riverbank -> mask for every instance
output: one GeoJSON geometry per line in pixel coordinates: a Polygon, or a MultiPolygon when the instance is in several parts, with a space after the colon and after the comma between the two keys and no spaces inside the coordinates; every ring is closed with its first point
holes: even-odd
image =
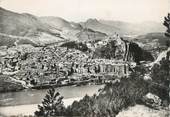
{"type": "Polygon", "coordinates": [[[71,82],[65,83],[45,83],[34,85],[29,85],[31,84],[27,85],[29,84],[26,85],[26,82],[25,82],[21,80],[16,80],[16,79],[11,77],[7,75],[2,75],[1,73],[0,78],[0,93],[13,92],[17,92],[22,91],[26,89],[26,90],[33,89],[41,90],[44,89],[49,89],[51,87],[57,88],[61,87],[70,86],[76,86],[91,85],[101,85],[105,83],[99,82],[96,78],[95,80],[93,79],[78,81],[71,82]]]}
{"type": "MultiPolygon", "coordinates": [[[[24,115],[28,115],[26,116],[30,115],[34,115],[34,113],[37,109],[38,111],[38,104],[30,104],[28,105],[22,105],[12,106],[0,107],[0,115],[9,116],[24,115]]],[[[67,108],[67,106],[72,104],[74,101],[78,101],[84,97],[78,97],[76,98],[63,99],[64,104],[67,108]]]]}
{"type": "Polygon", "coordinates": [[[13,79],[6,75],[0,75],[0,93],[9,92],[15,92],[20,91],[25,89],[25,88],[22,84],[21,82],[14,81],[13,79]]]}

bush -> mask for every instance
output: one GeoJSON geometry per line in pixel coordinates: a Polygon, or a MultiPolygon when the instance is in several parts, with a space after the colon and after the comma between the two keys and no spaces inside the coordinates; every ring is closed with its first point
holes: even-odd
{"type": "Polygon", "coordinates": [[[66,47],[70,49],[75,49],[79,50],[83,52],[87,52],[89,49],[86,44],[84,44],[81,42],[77,43],[79,42],[72,41],[71,42],[67,42],[61,45],[61,47],[66,47]]]}
{"type": "Polygon", "coordinates": [[[161,85],[165,85],[163,86],[169,87],[170,79],[170,59],[169,61],[170,52],[168,52],[167,55],[167,57],[162,59],[160,62],[160,64],[155,64],[153,67],[151,72],[151,76],[154,82],[159,84],[161,85]]]}
{"type": "MultiPolygon", "coordinates": [[[[94,95],[90,97],[91,96],[86,95],[82,100],[78,101],[74,101],[72,105],[69,106],[65,109],[61,103],[62,97],[58,103],[53,106],[47,106],[45,105],[50,105],[49,102],[52,102],[47,100],[48,104],[45,104],[46,100],[48,96],[44,99],[43,106],[39,106],[40,111],[35,115],[48,115],[53,116],[51,115],[62,116],[74,116],[93,117],[115,117],[118,113],[124,109],[128,108],[129,106],[133,106],[136,104],[145,104],[141,102],[143,101],[142,100],[145,95],[151,91],[151,93],[158,94],[158,96],[163,95],[156,92],[165,91],[160,88],[156,86],[151,85],[151,83],[147,81],[143,80],[143,78],[142,77],[138,77],[138,74],[134,73],[128,78],[122,78],[119,82],[106,84],[104,88],[100,90],[98,96],[94,95]],[[52,107],[56,111],[51,111],[53,110],[52,107]]],[[[47,94],[54,95],[54,89],[50,91],[47,94]]],[[[59,95],[58,92],[57,95],[59,95]]]]}
{"type": "Polygon", "coordinates": [[[60,95],[59,92],[56,92],[55,94],[55,90],[56,89],[52,88],[48,90],[46,95],[42,102],[42,106],[40,105],[38,105],[39,112],[38,110],[37,112],[36,110],[35,115],[39,117],[40,115],[40,117],[57,116],[61,116],[65,114],[65,108],[63,104],[63,100],[62,102],[63,97],[58,96],[60,95]]]}
{"type": "Polygon", "coordinates": [[[142,99],[144,95],[146,95],[148,92],[148,83],[142,79],[138,78],[134,78],[135,75],[134,75],[127,79],[123,78],[120,82],[117,82],[113,84],[112,83],[106,84],[106,86],[101,90],[100,91],[98,96],[94,95],[95,96],[90,97],[86,95],[82,100],[73,102],[73,104],[67,108],[67,115],[70,116],[78,116],[97,117],[115,117],[121,110],[134,105],[142,99]]]}

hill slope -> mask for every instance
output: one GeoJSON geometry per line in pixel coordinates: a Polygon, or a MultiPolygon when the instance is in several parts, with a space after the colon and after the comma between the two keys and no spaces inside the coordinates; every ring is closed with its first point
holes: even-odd
{"type": "Polygon", "coordinates": [[[155,32],[153,33],[148,33],[145,35],[140,35],[135,38],[135,40],[140,42],[145,43],[153,41],[157,39],[157,41],[158,41],[160,45],[165,45],[167,40],[168,40],[170,39],[163,34],[165,33],[155,32]]]}
{"type": "Polygon", "coordinates": [[[0,31],[2,33],[4,33],[12,35],[21,36],[25,36],[32,37],[37,35],[35,34],[37,34],[39,30],[48,31],[44,25],[40,22],[39,22],[38,18],[32,15],[28,14],[20,14],[9,11],[2,8],[0,8],[0,28],[1,26],[0,31]]]}
{"type": "MultiPolygon", "coordinates": [[[[60,31],[54,31],[49,28],[49,26],[40,21],[39,18],[30,14],[25,14],[27,13],[21,14],[12,12],[4,9],[0,7],[0,33],[4,34],[9,35],[8,38],[9,38],[15,42],[17,40],[15,37],[15,39],[10,36],[11,35],[15,36],[24,37],[23,39],[27,38],[33,40],[35,41],[33,42],[44,44],[44,40],[45,42],[45,43],[58,41],[63,39],[60,35],[60,31]]],[[[5,39],[4,37],[3,40],[5,39]]]]}
{"type": "MultiPolygon", "coordinates": [[[[39,45],[49,44],[50,43],[54,43],[63,40],[85,40],[81,38],[87,37],[87,33],[83,32],[84,31],[82,26],[78,23],[70,22],[58,17],[37,17],[33,15],[24,13],[22,14],[17,13],[4,9],[0,7],[0,33],[7,35],[9,35],[7,39],[3,38],[3,41],[10,42],[11,42],[10,46],[11,45],[16,41],[16,37],[15,39],[11,38],[10,34],[11,35],[16,36],[22,37],[27,38],[39,45]]],[[[105,34],[95,31],[89,29],[88,32],[89,34],[103,38],[103,34],[105,37],[105,34]]],[[[92,40],[95,37],[91,37],[92,40]]],[[[6,44],[2,44],[0,45],[4,45],[6,44]]]]}
{"type": "Polygon", "coordinates": [[[82,26],[98,31],[108,34],[114,34],[115,32],[121,35],[136,35],[149,33],[154,32],[164,32],[165,30],[165,29],[161,23],[153,22],[148,22],[136,23],[132,23],[117,21],[105,20],[89,19],[85,22],[81,22],[82,26]]]}

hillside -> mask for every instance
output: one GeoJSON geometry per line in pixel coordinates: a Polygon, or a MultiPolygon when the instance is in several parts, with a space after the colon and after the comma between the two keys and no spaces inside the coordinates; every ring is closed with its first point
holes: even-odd
{"type": "Polygon", "coordinates": [[[100,23],[97,19],[89,19],[85,22],[82,22],[81,25],[86,28],[89,28],[96,31],[102,32],[107,34],[111,34],[116,33],[114,32],[120,33],[120,28],[119,27],[115,27],[113,26],[100,23]]]}
{"type": "Polygon", "coordinates": [[[153,33],[148,33],[144,35],[140,35],[135,38],[135,40],[143,43],[151,42],[152,41],[157,40],[160,45],[165,45],[167,40],[168,40],[170,39],[163,34],[165,33],[155,32],[153,33]]]}
{"type": "Polygon", "coordinates": [[[113,26],[115,27],[119,27],[120,31],[124,34],[128,34],[141,35],[148,33],[157,32],[164,32],[165,30],[165,29],[161,22],[153,22],[149,21],[138,23],[131,23],[119,21],[115,21],[103,20],[99,20],[100,23],[113,26]],[[123,31],[125,32],[122,32],[123,31]]]}
{"type": "Polygon", "coordinates": [[[89,30],[84,30],[82,26],[78,23],[71,22],[67,21],[66,20],[59,17],[51,17],[53,16],[45,17],[38,17],[30,14],[24,13],[21,14],[17,13],[1,8],[0,9],[0,33],[3,35],[8,35],[2,38],[1,39],[2,45],[14,45],[15,41],[19,41],[18,40],[17,38],[13,38],[13,36],[18,36],[18,37],[21,41],[22,37],[23,37],[22,44],[24,41],[26,37],[28,39],[26,43],[28,43],[29,40],[37,45],[43,45],[51,43],[53,43],[64,40],[82,40],[80,41],[87,40],[88,34],[93,35],[89,38],[92,39],[96,39],[96,37],[101,39],[105,37],[107,35],[94,30],[88,29],[89,30]],[[10,44],[5,43],[10,41],[10,44]]]}
{"type": "Polygon", "coordinates": [[[72,30],[77,30],[75,29],[79,30],[82,29],[81,25],[74,23],[69,22],[59,17],[54,17],[50,16],[52,17],[39,17],[39,20],[43,23],[47,25],[51,28],[59,30],[69,29],[72,30]]]}
{"type": "MultiPolygon", "coordinates": [[[[165,30],[163,26],[159,23],[153,22],[131,23],[124,22],[118,21],[100,20],[94,19],[88,19],[87,21],[79,23],[71,22],[68,21],[62,18],[58,17],[49,16],[39,17],[26,13],[21,13],[23,14],[13,12],[2,8],[0,8],[0,33],[11,35],[24,37],[31,38],[31,41],[35,42],[36,44],[41,45],[57,42],[65,39],[70,40],[82,40],[80,41],[89,40],[95,40],[102,39],[109,35],[117,33],[122,36],[129,35],[144,35],[147,33],[158,32],[162,32],[165,30]]],[[[15,40],[11,39],[11,40],[15,42],[15,40]]],[[[142,36],[143,37],[138,37],[140,38],[144,37],[142,36]]]]}
{"type": "Polygon", "coordinates": [[[24,36],[33,37],[37,35],[40,29],[41,30],[45,32],[49,32],[48,31],[44,25],[40,22],[39,22],[38,18],[30,14],[22,14],[16,13],[6,10],[2,8],[0,8],[0,28],[1,26],[0,31],[1,33],[5,33],[7,34],[19,36],[24,36]]]}
{"type": "MultiPolygon", "coordinates": [[[[16,13],[6,10],[2,8],[0,8],[0,33],[7,35],[8,41],[10,38],[10,42],[14,42],[18,39],[16,38],[11,37],[14,36],[18,36],[21,40],[23,36],[24,42],[25,38],[26,38],[32,41],[36,42],[36,44],[42,44],[51,42],[55,42],[63,39],[60,35],[60,31],[55,30],[55,31],[50,29],[49,26],[41,22],[38,17],[34,16],[30,14],[23,13],[23,14],[16,13]],[[10,36],[11,34],[12,36],[10,36]]],[[[3,38],[3,41],[7,39],[5,38],[3,38]]]]}
{"type": "Polygon", "coordinates": [[[121,35],[138,35],[154,32],[164,32],[165,30],[165,29],[162,25],[161,23],[153,22],[149,22],[135,23],[131,23],[119,21],[105,20],[89,19],[85,22],[83,22],[81,23],[83,27],[85,27],[98,31],[108,34],[114,34],[115,32],[121,35]]]}
{"type": "Polygon", "coordinates": [[[105,39],[107,36],[105,33],[102,33],[98,31],[95,31],[91,29],[82,29],[81,31],[76,34],[77,38],[82,41],[86,41],[99,40],[105,39]]]}

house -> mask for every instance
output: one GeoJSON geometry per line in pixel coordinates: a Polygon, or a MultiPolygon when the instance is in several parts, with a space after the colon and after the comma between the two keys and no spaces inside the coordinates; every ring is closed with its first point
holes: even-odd
{"type": "Polygon", "coordinates": [[[108,75],[120,77],[127,76],[130,74],[129,69],[130,66],[129,65],[127,62],[121,61],[110,60],[102,59],[92,59],[90,60],[85,63],[78,62],[78,61],[73,63],[72,66],[72,70],[73,68],[74,73],[79,74],[83,74],[81,75],[86,74],[84,75],[90,74],[88,75],[93,74],[108,75]]]}

